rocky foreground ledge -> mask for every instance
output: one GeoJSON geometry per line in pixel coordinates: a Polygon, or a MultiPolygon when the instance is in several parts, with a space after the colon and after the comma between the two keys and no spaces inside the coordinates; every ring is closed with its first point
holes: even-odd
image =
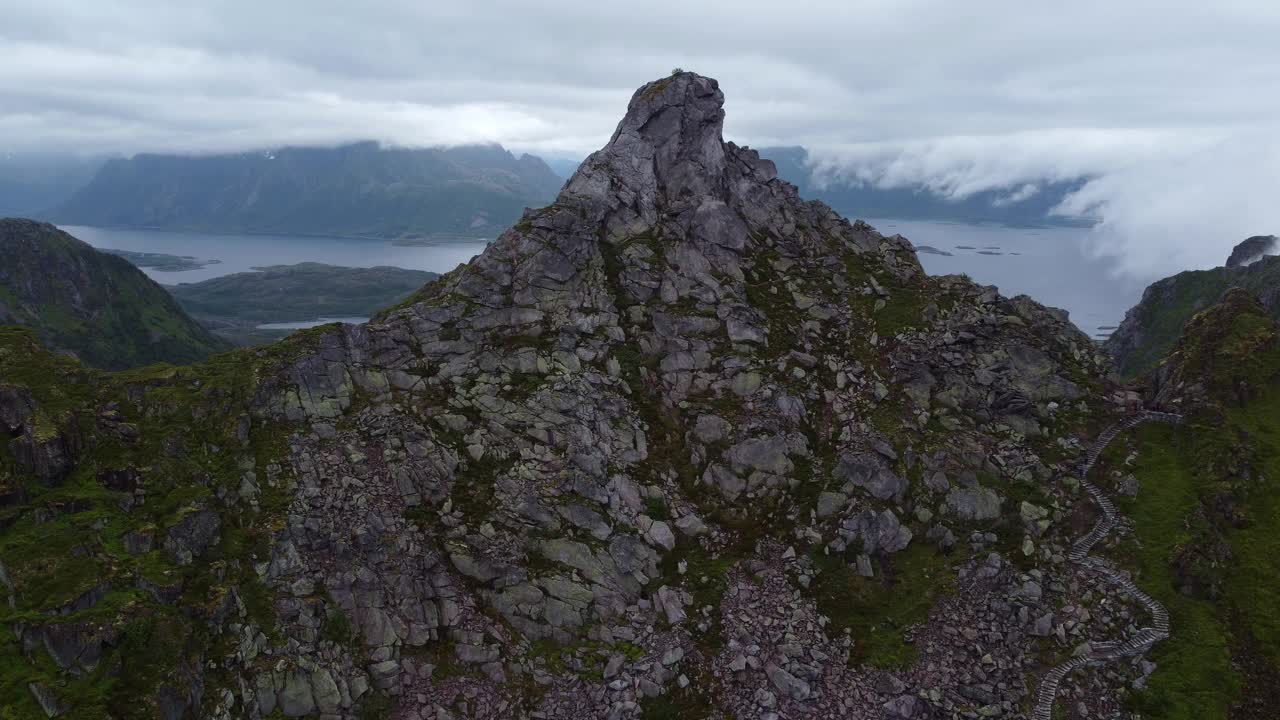
{"type": "MultiPolygon", "coordinates": [[[[323,326],[264,350],[233,352],[201,365],[104,376],[44,354],[21,332],[0,337],[0,430],[5,430],[0,581],[7,598],[0,703],[23,711],[176,718],[1028,717],[1039,678],[1082,643],[1113,639],[1145,612],[1122,589],[1074,570],[1066,556],[1091,513],[1070,465],[1112,413],[1106,361],[1062,313],[957,277],[926,277],[909,242],[805,201],[756,152],[722,141],[723,97],[715,80],[682,72],[639,88],[609,144],[586,160],[552,206],[529,212],[480,256],[364,326],[323,326]]],[[[1068,678],[1089,716],[1113,714],[1140,667],[1068,678]]]]}

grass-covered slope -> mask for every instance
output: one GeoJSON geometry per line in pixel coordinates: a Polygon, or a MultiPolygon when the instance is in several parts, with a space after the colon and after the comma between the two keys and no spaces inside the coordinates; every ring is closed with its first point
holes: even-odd
{"type": "Polygon", "coordinates": [[[160,362],[191,363],[230,346],[210,333],[188,316],[162,287],[121,257],[104,254],[51,225],[28,220],[0,219],[0,323],[30,326],[45,345],[57,350],[74,353],[88,364],[105,369],[120,369],[160,362]]]}
{"type": "Polygon", "coordinates": [[[172,709],[199,705],[204,684],[215,678],[200,666],[226,646],[211,634],[227,616],[270,633],[274,609],[251,564],[267,557],[270,537],[289,498],[277,462],[287,427],[259,425],[242,411],[258,377],[291,349],[308,342],[305,333],[266,351],[229,353],[193,367],[156,366],[112,375],[44,350],[28,328],[3,327],[0,338],[0,719],[44,717],[51,708],[72,719],[177,717],[172,709]],[[192,563],[192,551],[204,557],[192,563]]]}
{"type": "Polygon", "coordinates": [[[1132,705],[1146,717],[1176,720],[1273,717],[1280,694],[1280,372],[1276,325],[1255,300],[1238,290],[1193,319],[1156,381],[1162,401],[1185,397],[1188,420],[1182,427],[1149,425],[1132,432],[1128,444],[1114,443],[1105,458],[1118,483],[1137,481],[1138,494],[1122,508],[1134,520],[1133,535],[1121,552],[1140,586],[1167,606],[1171,615],[1172,637],[1155,648],[1150,658],[1159,665],[1147,688],[1133,696],[1132,705]]]}
{"type": "Polygon", "coordinates": [[[302,263],[295,265],[262,267],[256,272],[231,274],[200,282],[168,287],[183,307],[194,316],[208,316],[258,322],[283,322],[328,317],[369,315],[401,300],[438,276],[434,273],[390,267],[356,268],[339,267],[317,263],[302,263]]]}
{"type": "Polygon", "coordinates": [[[1222,267],[1206,270],[1186,271],[1159,281],[1148,287],[1138,305],[1130,309],[1121,325],[1105,342],[1105,347],[1114,359],[1121,374],[1129,378],[1135,378],[1152,369],[1175,347],[1186,323],[1197,313],[1215,304],[1227,289],[1234,287],[1244,288],[1257,295],[1272,318],[1280,318],[1280,257],[1269,256],[1243,267],[1222,267]]]}
{"type": "Polygon", "coordinates": [[[196,283],[172,286],[168,288],[184,309],[207,327],[239,344],[248,345],[277,339],[288,331],[257,330],[261,323],[307,321],[323,318],[369,317],[380,310],[397,303],[438,277],[435,273],[391,267],[351,268],[312,263],[262,267],[256,272],[230,274],[196,283]]]}

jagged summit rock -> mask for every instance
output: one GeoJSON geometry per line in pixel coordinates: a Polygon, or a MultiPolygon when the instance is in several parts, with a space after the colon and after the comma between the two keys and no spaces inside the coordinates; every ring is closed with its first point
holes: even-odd
{"type": "MultiPolygon", "coordinates": [[[[692,234],[695,241],[740,251],[753,232],[790,220],[780,213],[787,204],[800,205],[794,186],[777,180],[776,166],[754,151],[723,141],[724,98],[717,81],[687,71],[643,85],[634,93],[626,113],[608,144],[585,160],[562,192],[557,203],[584,204],[611,239],[655,231],[664,221],[692,234]]],[[[834,222],[834,214],[824,207],[827,217],[806,220],[834,222]]],[[[872,250],[870,238],[860,238],[872,250]]]]}
{"type": "Polygon", "coordinates": [[[1278,239],[1275,235],[1262,236],[1251,236],[1235,246],[1226,262],[1226,268],[1232,268],[1243,267],[1251,264],[1268,255],[1274,255],[1278,239]]]}
{"type": "MultiPolygon", "coordinates": [[[[82,389],[74,405],[29,366],[41,359],[21,336],[0,357],[0,377],[24,380],[0,396],[0,431],[14,438],[17,506],[32,517],[1,530],[22,553],[0,554],[22,618],[47,618],[76,602],[80,617],[126,631],[127,616],[173,602],[183,606],[166,635],[200,645],[201,662],[117,684],[220,719],[318,713],[349,718],[378,703],[400,702],[405,718],[634,718],[671,707],[726,717],[873,717],[908,692],[913,713],[946,717],[982,707],[1021,708],[1035,667],[1034,620],[1059,607],[1090,608],[1070,618],[1073,636],[1100,639],[1130,621],[1095,578],[1039,585],[1068,547],[1074,486],[1060,481],[1077,433],[1104,412],[1106,359],[1061,314],[958,277],[925,276],[910,244],[803,199],[752,151],[721,140],[722,97],[714,80],[683,72],[639,89],[611,142],[587,161],[551,206],[531,211],[480,255],[368,324],[316,328],[265,349],[234,353],[204,367],[87,379],[64,367],[55,376],[82,389]],[[52,457],[63,476],[88,484],[95,523],[58,523],[51,543],[24,488],[53,483],[52,457]],[[75,570],[94,579],[62,594],[29,591],[64,548],[103,545],[75,570]],[[99,584],[130,589],[149,582],[126,610],[78,596],[99,584]],[[978,637],[990,661],[974,662],[978,637]],[[891,683],[878,668],[901,667],[891,683]]],[[[121,635],[81,637],[105,663],[124,654],[121,635]]],[[[32,620],[22,641],[34,648],[61,630],[32,620]]],[[[66,673],[46,663],[35,681],[60,689],[66,673]]],[[[80,686],[66,697],[98,697],[80,686]]]]}
{"type": "Polygon", "coordinates": [[[708,198],[727,200],[728,188],[726,152],[722,138],[724,97],[715,80],[685,72],[646,84],[634,94],[624,117],[606,146],[587,158],[567,184],[564,195],[589,199],[608,204],[620,200],[647,222],[654,223],[659,206],[673,208],[681,204],[697,204],[708,198]]]}

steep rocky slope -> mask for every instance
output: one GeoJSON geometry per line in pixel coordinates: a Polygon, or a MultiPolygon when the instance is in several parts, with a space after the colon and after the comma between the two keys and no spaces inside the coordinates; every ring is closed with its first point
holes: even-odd
{"type": "Polygon", "coordinates": [[[62,224],[163,228],[207,231],[369,236],[397,238],[442,235],[491,237],[518,218],[524,207],[546,203],[563,184],[543,161],[531,155],[516,156],[497,145],[417,149],[387,148],[368,142],[332,148],[286,148],[271,152],[192,157],[146,154],[108,161],[86,186],[48,215],[62,224]]]}
{"type": "Polygon", "coordinates": [[[1258,296],[1273,318],[1280,318],[1280,259],[1269,253],[1275,241],[1274,236],[1255,236],[1239,243],[1233,250],[1225,266],[1208,270],[1186,271],[1154,283],[1145,290],[1139,303],[1128,311],[1125,318],[1113,334],[1105,341],[1104,346],[1124,376],[1134,379],[1152,369],[1176,344],[1186,323],[1197,313],[1208,308],[1218,301],[1226,290],[1233,287],[1245,288],[1258,296]]]}
{"type": "Polygon", "coordinates": [[[30,326],[48,347],[74,354],[88,364],[107,369],[119,369],[159,362],[189,363],[230,347],[187,316],[163,288],[122,258],[104,254],[51,225],[20,219],[0,219],[0,323],[30,326]]]}
{"type": "MultiPolygon", "coordinates": [[[[1143,605],[1066,556],[1095,518],[1071,467],[1123,397],[1103,386],[1109,363],[1060,313],[957,277],[926,277],[908,241],[838,217],[823,204],[803,201],[755,152],[721,140],[723,96],[714,80],[683,72],[639,88],[609,144],[586,161],[550,207],[529,213],[477,258],[366,325],[320,327],[261,350],[231,352],[195,366],[106,375],[45,354],[23,331],[0,331],[0,591],[0,704],[14,715],[241,718],[314,716],[356,718],[1026,717],[1041,677],[1085,642],[1119,641],[1149,620],[1143,605]]],[[[1151,668],[1125,663],[1067,678],[1071,712],[1108,717],[1151,668]]]]}

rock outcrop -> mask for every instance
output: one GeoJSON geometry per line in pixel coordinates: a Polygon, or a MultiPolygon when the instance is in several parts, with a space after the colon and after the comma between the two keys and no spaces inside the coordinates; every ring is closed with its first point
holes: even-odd
{"type": "MultiPolygon", "coordinates": [[[[77,438],[61,480],[39,474],[37,463],[8,452],[3,484],[17,488],[0,541],[11,605],[31,637],[66,608],[115,631],[93,646],[99,663],[117,663],[124,681],[99,690],[97,675],[50,670],[35,642],[5,649],[42,691],[0,682],[0,697],[29,706],[132,702],[172,717],[352,717],[386,708],[391,718],[624,718],[668,712],[737,717],[1022,716],[1045,653],[1112,636],[1142,609],[1067,563],[1070,506],[1082,496],[1067,463],[1104,414],[1106,358],[1058,312],[958,277],[925,276],[909,243],[800,198],[755,151],[722,141],[723,97],[715,80],[683,72],[639,88],[609,144],[586,160],[553,205],[527,214],[477,258],[366,325],[324,327],[191,367],[104,376],[63,361],[46,363],[24,334],[0,336],[2,422],[26,428],[28,416],[56,418],[45,438],[77,438]]],[[[1121,669],[1101,684],[1129,682],[1121,669]]]]}
{"type": "Polygon", "coordinates": [[[1274,236],[1256,236],[1243,241],[1234,248],[1224,267],[1185,272],[1160,280],[1146,288],[1139,303],[1128,311],[1123,321],[1103,344],[1123,376],[1135,378],[1154,368],[1173,348],[1188,321],[1196,314],[1217,303],[1230,288],[1243,288],[1256,295],[1273,318],[1280,318],[1280,262],[1271,252],[1276,240],[1274,236]]]}
{"type": "Polygon", "coordinates": [[[1268,236],[1253,236],[1236,245],[1233,249],[1225,264],[1226,268],[1235,268],[1247,266],[1267,256],[1273,255],[1277,242],[1277,236],[1272,235],[1268,236]]]}

